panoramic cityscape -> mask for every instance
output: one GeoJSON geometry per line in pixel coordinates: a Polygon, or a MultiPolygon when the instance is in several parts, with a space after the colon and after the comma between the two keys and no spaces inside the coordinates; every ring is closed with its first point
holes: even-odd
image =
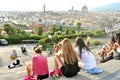
{"type": "Polygon", "coordinates": [[[120,61],[119,46],[120,46],[119,42],[120,32],[120,0],[103,0],[105,1],[97,0],[89,0],[91,1],[85,0],[62,0],[58,1],[54,0],[50,1],[46,0],[29,0],[31,1],[25,0],[5,0],[0,2],[0,79],[3,80],[32,80],[45,79],[40,76],[47,78],[45,80],[120,80],[120,65],[118,65],[120,61]],[[75,56],[77,52],[76,47],[76,46],[84,44],[86,45],[83,48],[90,53],[85,52],[81,48],[82,53],[78,48],[79,59],[77,60],[78,66],[71,64],[71,60],[75,62],[75,56]],[[72,68],[75,72],[79,66],[79,69],[75,76],[69,78],[70,72],[72,75],[72,68]],[[37,60],[36,64],[33,60],[38,57],[37,55],[45,56],[46,62],[43,58],[39,57],[40,63],[37,60]],[[67,42],[63,42],[69,40],[72,46],[76,51],[72,51],[72,48],[69,49],[67,42]],[[79,44],[77,42],[78,38],[85,40],[79,44]],[[67,52],[65,53],[63,48],[66,43],[67,46],[65,50],[67,52]],[[47,76],[42,74],[47,70],[47,76]],[[113,37],[113,35],[116,42],[112,43],[113,37]],[[58,58],[59,55],[60,61],[64,60],[62,65],[58,58]],[[91,67],[95,65],[95,67],[91,69],[85,67],[91,67]],[[91,55],[83,55],[83,53],[87,53],[91,55]],[[106,53],[105,51],[101,52],[106,48],[106,53]],[[66,68],[67,72],[64,72],[66,68]],[[69,53],[69,57],[68,55],[68,51],[69,53]],[[44,72],[45,66],[46,68],[44,72]],[[61,68],[65,68],[64,70],[61,68]]]}
{"type": "Polygon", "coordinates": [[[82,27],[89,27],[91,30],[91,27],[95,29],[98,29],[103,28],[109,26],[113,26],[117,24],[119,24],[120,20],[120,12],[118,11],[89,11],[89,8],[85,5],[80,9],[82,10],[76,11],[78,10],[74,10],[74,6],[71,6],[71,9],[67,11],[46,11],[46,5],[43,5],[43,11],[39,12],[31,12],[27,11],[29,12],[21,11],[22,12],[18,11],[1,11],[0,14],[0,22],[1,22],[0,26],[2,29],[3,24],[7,22],[15,24],[24,24],[28,26],[28,28],[33,30],[34,29],[34,25],[37,24],[42,25],[42,24],[46,26],[44,27],[50,27],[50,25],[55,24],[59,26],[61,25],[64,26],[76,26],[78,21],[82,23],[82,27]]]}

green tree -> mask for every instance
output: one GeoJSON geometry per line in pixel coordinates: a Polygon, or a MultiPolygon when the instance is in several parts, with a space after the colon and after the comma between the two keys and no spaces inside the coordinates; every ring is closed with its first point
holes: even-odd
{"type": "Polygon", "coordinates": [[[0,29],[0,34],[1,32],[1,31],[4,29],[0,29]]]}
{"type": "Polygon", "coordinates": [[[50,30],[51,30],[53,34],[53,36],[56,30],[57,30],[56,25],[52,25],[50,30]]]}
{"type": "Polygon", "coordinates": [[[70,32],[71,34],[75,34],[75,30],[72,29],[70,32]]]}
{"type": "Polygon", "coordinates": [[[17,29],[13,27],[11,27],[9,33],[10,34],[12,35],[17,33],[17,29]]]}
{"type": "Polygon", "coordinates": [[[10,33],[11,25],[9,24],[4,24],[4,31],[6,31],[9,35],[10,33]]]}
{"type": "Polygon", "coordinates": [[[62,31],[62,25],[60,25],[60,31],[62,31]]]}
{"type": "Polygon", "coordinates": [[[68,27],[65,31],[65,34],[68,35],[69,35],[69,31],[70,31],[68,27]]]}
{"type": "Polygon", "coordinates": [[[17,33],[17,29],[9,24],[4,24],[4,30],[9,34],[7,35],[12,35],[17,33]]]}
{"type": "Polygon", "coordinates": [[[18,33],[21,33],[21,30],[20,29],[16,29],[17,34],[18,33]]]}
{"type": "Polygon", "coordinates": [[[79,34],[81,26],[81,23],[79,21],[77,24],[78,31],[78,35],[79,34]]]}
{"type": "Polygon", "coordinates": [[[42,27],[38,27],[37,29],[37,33],[38,35],[42,35],[43,34],[43,30],[42,27]]]}

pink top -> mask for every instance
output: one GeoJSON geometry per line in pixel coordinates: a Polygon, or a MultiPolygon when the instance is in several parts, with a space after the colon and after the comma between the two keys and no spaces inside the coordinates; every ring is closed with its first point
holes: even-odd
{"type": "Polygon", "coordinates": [[[34,74],[38,76],[39,75],[44,75],[49,74],[48,63],[47,58],[44,56],[40,54],[36,55],[35,55],[32,60],[33,60],[33,70],[34,74]]]}

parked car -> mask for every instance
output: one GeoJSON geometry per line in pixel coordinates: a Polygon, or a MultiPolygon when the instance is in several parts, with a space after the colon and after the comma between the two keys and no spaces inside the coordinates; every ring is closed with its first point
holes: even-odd
{"type": "Polygon", "coordinates": [[[4,45],[2,46],[7,45],[8,45],[8,43],[6,39],[0,39],[0,45],[4,45]]]}

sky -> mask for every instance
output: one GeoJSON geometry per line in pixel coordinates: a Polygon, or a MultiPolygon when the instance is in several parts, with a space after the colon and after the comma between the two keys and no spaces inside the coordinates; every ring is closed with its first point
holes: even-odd
{"type": "Polygon", "coordinates": [[[85,5],[89,8],[98,7],[104,5],[113,3],[118,2],[120,2],[120,0],[0,0],[0,11],[43,11],[43,7],[44,3],[46,6],[46,10],[49,11],[66,11],[70,10],[73,5],[74,9],[75,10],[81,10],[81,8],[84,4],[85,5]]]}

